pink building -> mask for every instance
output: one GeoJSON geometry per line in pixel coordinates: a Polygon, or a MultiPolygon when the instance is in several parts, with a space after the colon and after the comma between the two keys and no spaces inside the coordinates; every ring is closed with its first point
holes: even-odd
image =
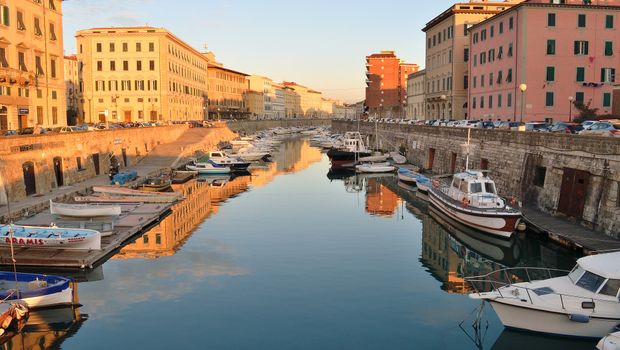
{"type": "Polygon", "coordinates": [[[612,94],[616,70],[620,64],[620,0],[528,0],[474,26],[470,29],[469,94],[468,106],[470,119],[490,119],[534,121],[544,120],[567,121],[579,114],[573,103],[580,102],[599,109],[598,114],[611,113],[612,94]]]}

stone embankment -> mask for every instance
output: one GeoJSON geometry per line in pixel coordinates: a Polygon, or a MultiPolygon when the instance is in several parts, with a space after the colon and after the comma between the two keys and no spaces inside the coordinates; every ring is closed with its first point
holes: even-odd
{"type": "MultiPolygon", "coordinates": [[[[520,198],[525,205],[550,214],[560,216],[594,230],[604,232],[609,236],[620,238],[620,138],[612,138],[546,133],[471,129],[469,168],[487,170],[490,177],[496,181],[500,194],[520,198]]],[[[467,143],[468,129],[409,125],[362,123],[339,121],[333,121],[334,132],[357,131],[358,126],[363,135],[371,135],[370,144],[378,143],[383,149],[393,150],[404,149],[409,161],[436,174],[451,174],[460,169],[464,169],[466,156],[463,145],[467,143]]]]}

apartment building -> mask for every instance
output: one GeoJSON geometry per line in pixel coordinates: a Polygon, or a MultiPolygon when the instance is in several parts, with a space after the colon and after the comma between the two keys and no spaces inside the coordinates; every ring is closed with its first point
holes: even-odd
{"type": "Polygon", "coordinates": [[[421,70],[415,73],[409,74],[407,81],[407,101],[406,118],[411,119],[421,120],[425,119],[424,115],[425,111],[424,104],[425,106],[425,70],[421,70]]]}

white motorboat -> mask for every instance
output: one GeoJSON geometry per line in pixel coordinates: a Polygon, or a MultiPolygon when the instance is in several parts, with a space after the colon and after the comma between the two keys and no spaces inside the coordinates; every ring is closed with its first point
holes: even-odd
{"type": "Polygon", "coordinates": [[[599,339],[612,332],[616,332],[620,323],[620,251],[580,258],[572,272],[540,268],[518,268],[499,270],[486,275],[466,278],[476,292],[469,295],[472,298],[489,302],[505,327],[535,332],[557,335],[599,339]]]}
{"type": "Polygon", "coordinates": [[[386,162],[389,157],[389,155],[370,155],[372,156],[363,157],[358,159],[358,161],[362,163],[367,162],[373,162],[375,163],[386,162]]]}
{"type": "Polygon", "coordinates": [[[77,229],[50,227],[41,227],[14,225],[0,225],[0,245],[8,246],[11,245],[21,247],[52,248],[72,249],[83,250],[101,250],[101,233],[97,231],[85,229],[77,229]]]}
{"type": "Polygon", "coordinates": [[[387,162],[382,162],[384,163],[364,163],[356,166],[356,170],[359,172],[364,173],[387,173],[392,172],[396,170],[396,167],[387,162]]]}
{"type": "Polygon", "coordinates": [[[208,162],[198,162],[192,165],[186,165],[186,169],[189,170],[198,172],[200,174],[227,174],[231,173],[231,168],[228,166],[217,165],[211,162],[207,161],[208,162]]]}
{"type": "Polygon", "coordinates": [[[597,349],[602,350],[620,350],[620,331],[617,331],[619,332],[612,333],[601,339],[597,345],[597,349]]]}
{"type": "Polygon", "coordinates": [[[429,193],[431,203],[447,215],[460,222],[474,228],[487,233],[507,238],[511,237],[520,221],[522,215],[520,211],[512,206],[497,194],[495,183],[481,172],[469,170],[461,173],[454,174],[451,185],[445,186],[435,179],[429,193]]]}
{"type": "Polygon", "coordinates": [[[56,203],[50,200],[50,210],[51,214],[73,217],[91,217],[114,216],[119,216],[121,213],[121,206],[117,205],[80,204],[76,204],[56,203]]]}
{"type": "Polygon", "coordinates": [[[407,162],[407,158],[399,153],[397,152],[392,152],[391,151],[390,156],[394,161],[397,164],[404,164],[407,162]]]}
{"type": "Polygon", "coordinates": [[[250,162],[244,161],[236,158],[230,157],[224,152],[220,151],[216,151],[210,152],[206,156],[202,158],[197,160],[196,165],[203,163],[208,163],[215,167],[229,167],[231,172],[241,172],[246,171],[251,164],[250,162]]]}

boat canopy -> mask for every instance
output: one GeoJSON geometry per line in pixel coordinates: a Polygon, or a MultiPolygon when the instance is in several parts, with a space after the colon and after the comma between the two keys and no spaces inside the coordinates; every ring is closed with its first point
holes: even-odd
{"type": "Polygon", "coordinates": [[[620,252],[612,252],[614,253],[609,253],[584,257],[578,260],[577,264],[587,271],[589,271],[605,278],[620,280],[620,252]]]}

